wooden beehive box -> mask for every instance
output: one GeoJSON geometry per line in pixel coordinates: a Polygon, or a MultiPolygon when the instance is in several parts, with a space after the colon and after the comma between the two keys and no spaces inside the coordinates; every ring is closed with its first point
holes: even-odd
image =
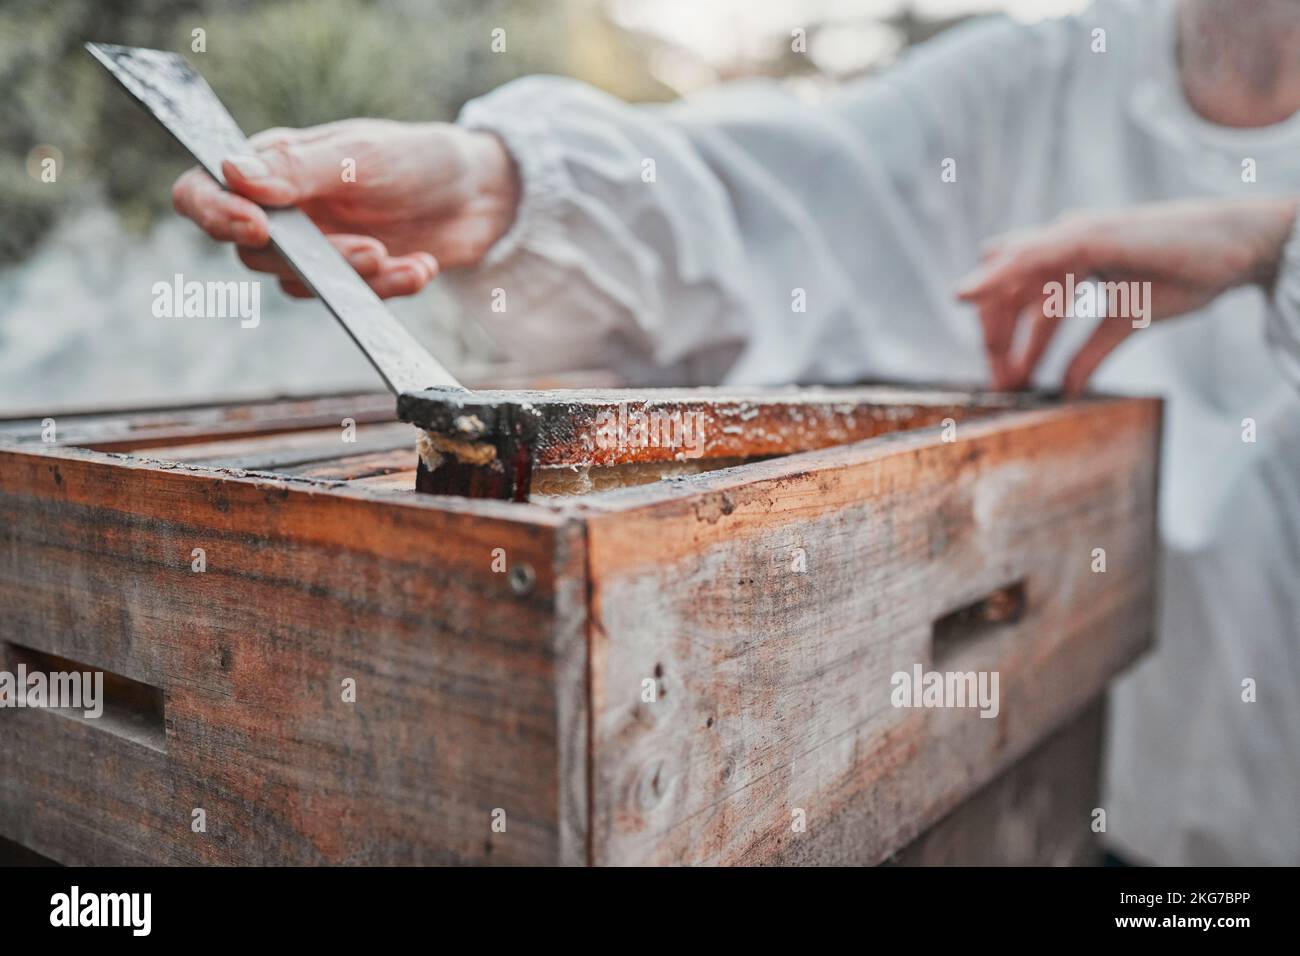
{"type": "Polygon", "coordinates": [[[414,430],[393,421],[390,397],[354,396],[115,414],[55,416],[55,443],[42,442],[42,417],[0,423],[0,669],[82,667],[108,672],[108,709],[97,722],[29,708],[0,710],[0,835],[64,863],[653,863],[882,862],[1087,709],[1152,638],[1159,402],[1108,398],[1054,405],[895,392],[844,433],[811,442],[866,439],[786,456],[732,446],[731,467],[614,488],[657,475],[578,473],[582,493],[534,479],[532,500],[521,503],[415,493],[414,430]],[[1001,705],[994,720],[969,709],[905,709],[891,705],[891,674],[924,668],[999,672],[1001,705]],[[341,444],[343,418],[356,421],[356,443],[341,444]]]}

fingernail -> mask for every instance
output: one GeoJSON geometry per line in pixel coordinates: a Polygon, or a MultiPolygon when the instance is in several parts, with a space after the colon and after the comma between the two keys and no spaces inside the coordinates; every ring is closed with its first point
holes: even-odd
{"type": "Polygon", "coordinates": [[[259,157],[251,155],[227,157],[227,161],[236,168],[242,177],[249,180],[262,178],[268,176],[270,172],[269,166],[259,157]]]}

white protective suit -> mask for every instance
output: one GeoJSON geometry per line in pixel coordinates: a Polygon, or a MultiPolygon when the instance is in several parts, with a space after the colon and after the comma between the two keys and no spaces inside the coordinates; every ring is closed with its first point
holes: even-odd
{"type": "MultiPolygon", "coordinates": [[[[1117,207],[1182,197],[1258,196],[1300,192],[1300,114],[1268,129],[1228,129],[1198,118],[1183,99],[1176,71],[1173,0],[1106,0],[1075,17],[1027,26],[997,17],[957,28],[913,52],[883,76],[864,80],[821,105],[800,104],[773,87],[746,87],[667,107],[629,106],[572,80],[523,78],[467,105],[459,122],[498,133],[517,158],[524,190],[517,222],[479,268],[445,277],[467,314],[480,319],[509,354],[540,370],[613,366],[633,382],[661,384],[843,382],[871,379],[987,382],[981,330],[974,310],[954,300],[954,283],[977,263],[980,241],[1007,229],[1045,223],[1068,209],[1117,207]],[[506,312],[488,307],[497,288],[506,290],[506,312]],[[795,289],[805,290],[807,312],[791,311],[795,289]],[[956,182],[940,178],[948,159],[955,160],[956,182]]],[[[1094,388],[1167,397],[1162,497],[1163,589],[1158,649],[1117,685],[1111,700],[1105,805],[1111,846],[1134,860],[1168,864],[1300,864],[1300,391],[1300,237],[1292,236],[1273,301],[1255,289],[1232,292],[1199,313],[1138,330],[1101,367],[1094,388]],[[1257,441],[1242,441],[1245,418],[1256,422],[1257,441]],[[1256,702],[1242,701],[1247,678],[1256,681],[1256,702]]],[[[1064,322],[1038,381],[1054,385],[1091,322],[1064,322]]]]}

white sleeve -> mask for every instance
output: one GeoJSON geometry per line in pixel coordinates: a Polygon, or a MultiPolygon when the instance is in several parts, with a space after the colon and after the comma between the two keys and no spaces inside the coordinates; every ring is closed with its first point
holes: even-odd
{"type": "Polygon", "coordinates": [[[964,317],[957,334],[924,325],[953,308],[951,286],[976,260],[979,241],[1006,224],[1009,189],[1033,192],[1052,164],[1022,159],[1044,155],[1042,141],[1023,132],[1055,122],[1049,109],[1079,32],[1060,20],[1029,26],[997,18],[962,27],[917,50],[884,76],[865,80],[818,106],[800,102],[772,84],[745,84],[671,106],[631,106],[573,80],[535,76],[516,81],[466,105],[459,123],[498,134],[518,163],[523,191],[516,222],[478,267],[444,275],[444,283],[467,316],[480,322],[508,355],[539,371],[586,367],[615,368],[635,383],[681,384],[772,379],[836,381],[861,377],[871,354],[874,374],[889,375],[889,323],[913,322],[911,349],[934,340],[935,376],[984,375],[977,323],[964,317]],[[943,180],[945,160],[953,160],[956,183],[943,180]]]}
{"type": "Polygon", "coordinates": [[[1300,216],[1298,218],[1284,247],[1268,316],[1267,335],[1276,358],[1289,380],[1300,389],[1300,216]]]}

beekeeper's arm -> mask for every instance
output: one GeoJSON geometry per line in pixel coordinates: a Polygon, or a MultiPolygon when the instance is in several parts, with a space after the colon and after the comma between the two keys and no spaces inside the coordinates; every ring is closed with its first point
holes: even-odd
{"type": "MultiPolygon", "coordinates": [[[[823,380],[837,377],[836,354],[847,338],[872,335],[871,326],[952,310],[952,283],[973,264],[980,237],[1002,228],[1011,190],[1045,190],[1043,165],[1019,158],[1040,151],[1069,58],[1088,48],[1074,20],[1026,25],[996,18],[960,28],[910,53],[900,65],[820,105],[803,104],[771,85],[733,89],[719,96],[662,107],[631,106],[575,81],[549,77],[523,78],[467,105],[459,123],[500,136],[518,164],[523,194],[515,223],[478,267],[443,277],[467,313],[484,324],[508,353],[535,367],[617,367],[642,380],[712,381],[762,378],[771,367],[816,368],[823,380]]],[[[979,334],[972,316],[968,342],[933,341],[935,355],[966,347],[979,364],[979,334]]],[[[860,364],[844,360],[844,376],[859,374],[860,364]]]]}
{"type": "Polygon", "coordinates": [[[722,95],[667,107],[630,106],[573,80],[527,77],[468,104],[458,125],[355,119],[299,130],[268,130],[253,138],[254,152],[222,163],[228,192],[197,167],[183,175],[172,190],[176,208],[215,238],[236,243],[246,266],[276,276],[291,295],[311,294],[267,243],[265,206],[300,205],[381,296],[412,294],[441,272],[466,313],[486,326],[506,352],[538,370],[609,366],[644,382],[752,381],[803,376],[823,381],[908,373],[919,351],[935,379],[973,378],[982,373],[981,339],[974,322],[954,309],[951,284],[974,263],[980,238],[1005,227],[1009,208],[1052,192],[1054,170],[1042,157],[1059,127],[1059,99],[1078,57],[1088,55],[1087,25],[1075,19],[1023,25],[998,17],[957,28],[909,53],[900,65],[817,106],[798,102],[775,86],[727,88],[722,95]]]}

